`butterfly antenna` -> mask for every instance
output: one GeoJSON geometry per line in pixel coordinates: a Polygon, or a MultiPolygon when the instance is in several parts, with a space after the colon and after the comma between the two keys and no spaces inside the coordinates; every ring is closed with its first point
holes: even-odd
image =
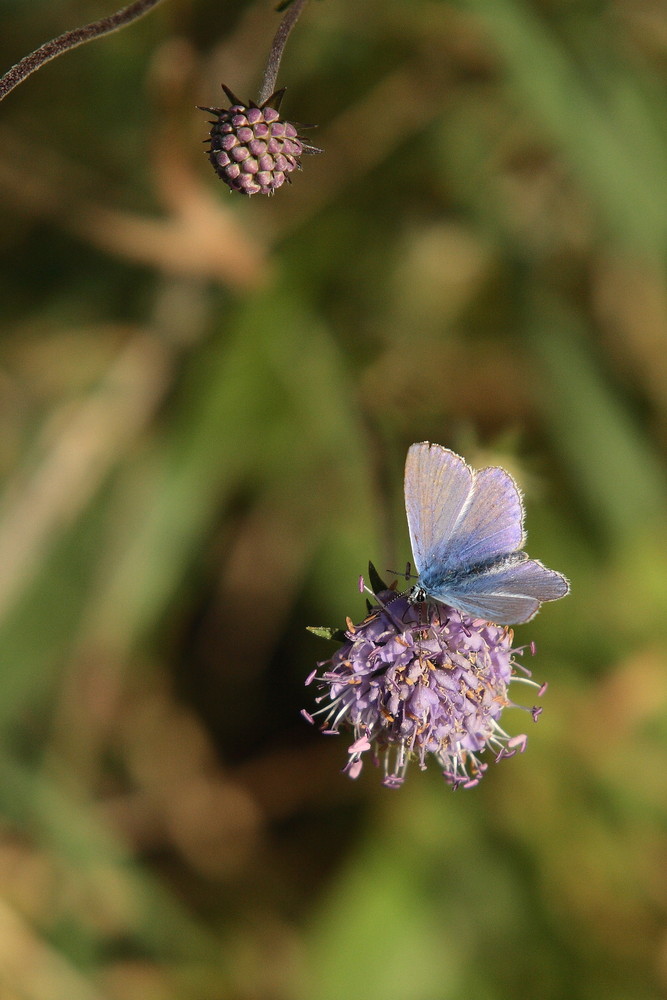
{"type": "Polygon", "coordinates": [[[405,571],[396,571],[388,569],[385,571],[397,577],[403,577],[407,583],[410,579],[418,579],[418,574],[411,573],[411,563],[409,560],[406,564],[406,568],[405,571]]]}

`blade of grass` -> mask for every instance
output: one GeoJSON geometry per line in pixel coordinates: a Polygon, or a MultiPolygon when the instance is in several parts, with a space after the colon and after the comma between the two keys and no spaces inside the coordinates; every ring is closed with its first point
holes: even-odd
{"type": "Polygon", "coordinates": [[[539,117],[577,171],[604,218],[606,227],[622,241],[641,250],[662,254],[667,246],[667,200],[665,181],[667,174],[667,153],[664,140],[646,113],[637,121],[637,101],[627,107],[634,114],[621,113],[627,80],[620,82],[615,101],[610,101],[598,90],[536,13],[519,0],[464,0],[465,8],[479,14],[487,26],[493,43],[503,54],[505,68],[517,99],[539,117]]]}
{"type": "Polygon", "coordinates": [[[18,825],[25,834],[37,840],[46,849],[55,853],[60,861],[74,873],[80,885],[87,885],[92,897],[98,899],[101,908],[116,909],[119,889],[128,901],[125,917],[128,931],[140,945],[154,954],[176,960],[179,956],[191,960],[202,958],[220,960],[219,943],[211,932],[180,904],[175,896],[149,872],[94,814],[90,806],[64,790],[65,782],[59,778],[55,780],[29,766],[21,764],[5,752],[0,755],[0,808],[6,820],[18,825]]]}
{"type": "Polygon", "coordinates": [[[586,344],[588,333],[582,321],[567,303],[544,290],[534,289],[527,319],[529,341],[543,365],[548,387],[541,397],[548,416],[555,444],[567,461],[592,515],[611,541],[623,544],[631,542],[652,523],[661,524],[667,513],[667,482],[657,454],[653,452],[639,424],[610,385],[586,344]]]}

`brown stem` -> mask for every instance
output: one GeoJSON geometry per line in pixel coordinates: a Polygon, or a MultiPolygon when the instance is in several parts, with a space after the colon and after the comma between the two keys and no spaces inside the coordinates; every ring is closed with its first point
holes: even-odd
{"type": "Polygon", "coordinates": [[[257,103],[261,106],[274,92],[276,88],[277,77],[285,45],[290,34],[308,0],[295,0],[285,14],[275,35],[267,63],[257,103]]]}
{"type": "Polygon", "coordinates": [[[84,26],[66,32],[46,43],[22,59],[0,78],[0,101],[17,86],[45,63],[65,52],[97,37],[117,30],[147,13],[163,0],[136,0],[127,6],[113,14],[84,26]]]}

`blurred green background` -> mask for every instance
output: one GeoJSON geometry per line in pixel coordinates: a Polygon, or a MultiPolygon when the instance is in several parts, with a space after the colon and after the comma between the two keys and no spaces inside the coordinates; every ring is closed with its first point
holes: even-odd
{"type": "MultiPolygon", "coordinates": [[[[0,995],[3,1000],[501,1000],[512,997],[653,999],[667,995],[667,572],[665,444],[667,433],[667,14],[662,0],[319,0],[309,5],[289,42],[281,73],[287,118],[320,124],[313,140],[327,150],[272,199],[229,194],[202,154],[207,118],[194,105],[220,103],[222,81],[245,98],[255,95],[278,16],[267,0],[167,0],[142,21],[53,61],[6,98],[0,113],[0,469],[0,995]],[[340,774],[347,743],[321,736],[298,715],[314,698],[303,679],[331,648],[304,629],[364,615],[356,580],[371,558],[381,571],[403,565],[410,552],[402,504],[402,468],[407,445],[426,438],[454,448],[476,465],[501,462],[520,480],[527,497],[530,553],[572,578],[572,594],[517,630],[517,642],[537,641],[534,675],[550,685],[524,755],[490,768],[480,787],[451,794],[436,770],[412,771],[400,792],[384,790],[370,767],[355,784],[340,774]]],[[[0,54],[5,69],[49,37],[111,12],[102,0],[0,0],[0,54]]],[[[522,731],[526,717],[507,712],[507,729],[522,731]]]]}

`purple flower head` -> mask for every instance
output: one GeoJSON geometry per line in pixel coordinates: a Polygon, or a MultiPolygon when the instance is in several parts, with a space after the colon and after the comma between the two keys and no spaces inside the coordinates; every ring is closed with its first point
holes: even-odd
{"type": "MultiPolygon", "coordinates": [[[[380,590],[365,620],[356,626],[349,620],[341,645],[330,659],[321,662],[306,683],[316,679],[322,692],[317,699],[322,731],[329,734],[350,728],[353,738],[345,771],[354,779],[360,774],[366,755],[383,768],[383,784],[392,788],[401,785],[411,760],[425,770],[429,756],[435,759],[449,785],[471,787],[479,782],[488,765],[479,758],[489,748],[498,760],[525,749],[526,734],[512,737],[500,726],[500,716],[507,706],[517,707],[507,694],[511,683],[521,681],[541,690],[515,658],[524,648],[512,649],[513,631],[508,627],[491,624],[434,601],[415,606],[406,595],[397,596],[393,590],[380,590]]],[[[534,720],[540,712],[532,709],[534,720]]]]}
{"type": "Polygon", "coordinates": [[[302,154],[322,152],[318,148],[307,143],[294,124],[282,120],[278,110],[285,90],[274,93],[260,106],[251,101],[246,105],[223,84],[223,88],[232,105],[228,108],[200,108],[215,115],[209,137],[210,147],[207,153],[216,173],[230,188],[248,196],[259,193],[272,194],[286,182],[290,182],[289,173],[301,169],[302,154]]]}

